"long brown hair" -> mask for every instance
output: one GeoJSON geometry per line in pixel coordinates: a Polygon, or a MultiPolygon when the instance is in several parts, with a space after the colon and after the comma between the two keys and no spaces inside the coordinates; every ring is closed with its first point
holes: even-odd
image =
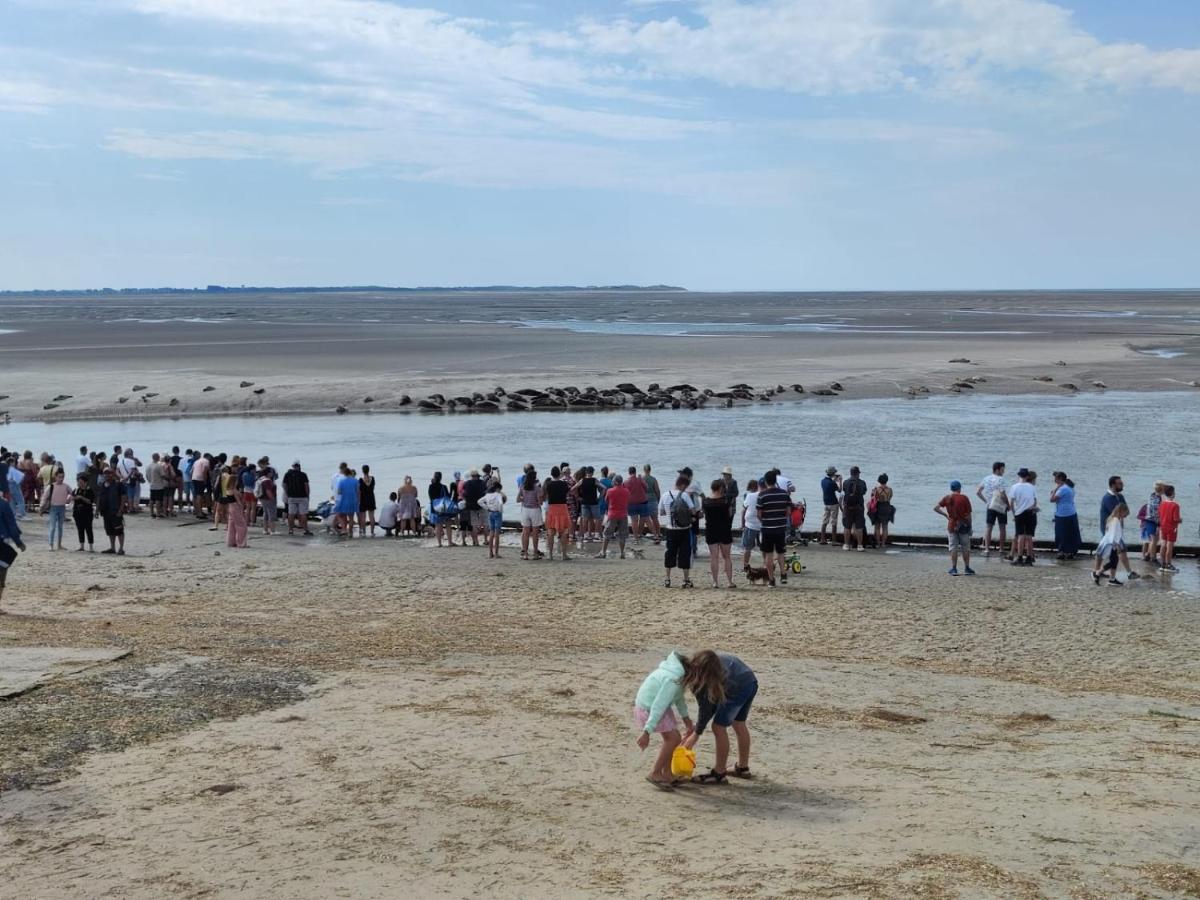
{"type": "Polygon", "coordinates": [[[696,696],[705,695],[712,704],[720,705],[725,699],[725,681],[726,675],[724,666],[714,650],[703,650],[690,657],[683,656],[679,657],[685,673],[680,683],[696,696]]]}

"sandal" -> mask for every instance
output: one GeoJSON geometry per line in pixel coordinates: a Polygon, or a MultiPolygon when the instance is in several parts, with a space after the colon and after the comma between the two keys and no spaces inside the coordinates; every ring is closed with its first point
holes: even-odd
{"type": "Polygon", "coordinates": [[[754,776],[749,767],[744,767],[739,765],[735,765],[734,771],[729,774],[733,777],[741,779],[753,779],[754,776]]]}
{"type": "Polygon", "coordinates": [[[519,557],[523,560],[529,560],[529,556],[527,551],[522,551],[519,557]]]}
{"type": "Polygon", "coordinates": [[[710,771],[701,775],[693,776],[691,780],[693,783],[705,785],[712,784],[723,784],[727,783],[727,773],[719,773],[714,769],[710,769],[710,771]]]}
{"type": "Polygon", "coordinates": [[[695,587],[694,583],[689,579],[685,579],[681,586],[684,589],[689,589],[695,587]]]}
{"type": "Polygon", "coordinates": [[[669,783],[659,781],[650,776],[646,776],[646,781],[659,790],[669,792],[675,791],[673,785],[669,783]]]}
{"type": "Polygon", "coordinates": [[[664,587],[666,588],[670,588],[671,586],[671,582],[670,578],[666,578],[664,582],[664,587]]]}

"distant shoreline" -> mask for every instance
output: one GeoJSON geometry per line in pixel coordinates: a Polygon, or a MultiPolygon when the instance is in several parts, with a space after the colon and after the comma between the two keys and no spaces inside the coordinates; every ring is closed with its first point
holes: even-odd
{"type": "Polygon", "coordinates": [[[204,287],[188,288],[168,287],[132,288],[41,289],[22,291],[8,290],[0,291],[0,297],[30,297],[39,296],[92,298],[110,296],[165,295],[278,294],[371,293],[422,294],[439,293],[538,293],[548,291],[582,293],[687,293],[687,288],[669,285],[555,285],[533,286],[503,285],[402,287],[373,285],[324,287],[320,286],[268,287],[214,285],[204,287]]]}

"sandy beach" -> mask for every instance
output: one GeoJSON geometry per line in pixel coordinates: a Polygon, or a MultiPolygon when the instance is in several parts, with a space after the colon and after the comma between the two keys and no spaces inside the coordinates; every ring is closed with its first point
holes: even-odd
{"type": "MultiPolygon", "coordinates": [[[[1200,617],[1195,594],[1152,576],[1123,588],[1093,588],[1084,562],[1019,569],[981,559],[977,579],[947,578],[941,554],[804,551],[809,569],[783,589],[664,591],[657,547],[642,560],[522,563],[514,550],[490,563],[480,549],[433,549],[425,542],[253,536],[249,550],[231,550],[203,524],[131,520],[128,558],[48,553],[36,520],[6,592],[0,651],[31,647],[101,648],[128,656],[49,681],[0,705],[0,875],[29,897],[472,897],[650,896],[678,891],[701,897],[1189,897],[1199,890],[1196,759],[1200,757],[1200,676],[1193,649],[1200,617]],[[672,648],[737,652],[756,669],[762,685],[753,716],[755,781],[658,793],[641,780],[650,760],[635,749],[628,711],[640,678],[672,648]]],[[[699,765],[711,764],[712,745],[705,739],[699,765]]]]}
{"type": "MultiPolygon", "coordinates": [[[[0,302],[0,362],[6,374],[0,408],[17,421],[203,415],[398,410],[401,397],[568,385],[608,388],[627,380],[638,384],[687,382],[717,390],[742,381],[761,388],[800,383],[810,393],[837,380],[847,398],[904,396],[911,387],[944,394],[965,377],[979,379],[971,393],[1051,395],[1107,388],[1144,391],[1190,389],[1200,376],[1196,361],[1200,348],[1200,292],[1105,292],[949,294],[712,294],[696,293],[177,295],[150,294],[68,297],[6,295],[0,302]]],[[[805,402],[789,390],[785,402],[805,402]]]]}

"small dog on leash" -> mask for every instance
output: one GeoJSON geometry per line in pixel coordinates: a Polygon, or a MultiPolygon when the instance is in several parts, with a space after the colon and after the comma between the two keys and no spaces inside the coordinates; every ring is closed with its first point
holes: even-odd
{"type": "Polygon", "coordinates": [[[759,583],[768,584],[773,587],[776,585],[775,577],[772,571],[764,567],[752,567],[747,564],[744,568],[744,573],[752,585],[759,583]]]}
{"type": "Polygon", "coordinates": [[[628,549],[629,551],[635,559],[643,560],[645,559],[644,550],[640,548],[632,547],[628,549]]]}

